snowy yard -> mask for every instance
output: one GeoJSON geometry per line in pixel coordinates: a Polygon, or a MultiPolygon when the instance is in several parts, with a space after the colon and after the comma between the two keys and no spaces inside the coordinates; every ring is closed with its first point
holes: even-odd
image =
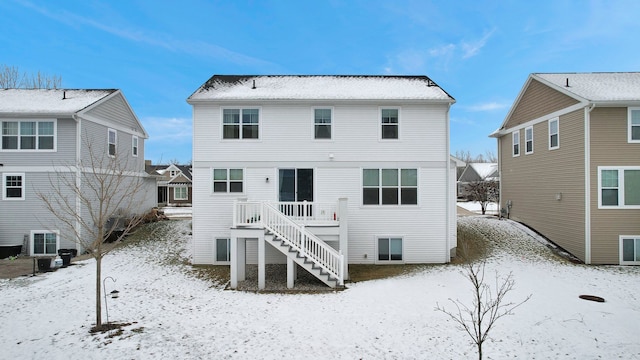
{"type": "MultiPolygon", "coordinates": [[[[125,247],[107,256],[103,262],[103,274],[118,280],[105,282],[107,290],[119,289],[120,297],[108,301],[110,321],[132,323],[121,333],[88,334],[94,320],[94,264],[92,259],[49,274],[0,281],[0,346],[3,358],[82,359],[152,359],[161,358],[184,359],[330,359],[468,359],[477,356],[469,338],[444,314],[433,310],[437,303],[452,308],[448,298],[471,299],[469,284],[456,265],[437,265],[407,276],[350,284],[343,292],[316,294],[261,294],[229,291],[194,276],[191,267],[173,259],[177,256],[188,258],[190,219],[162,223],[172,231],[157,232],[158,238],[125,247]]],[[[511,221],[479,217],[459,217],[460,223],[488,234],[496,247],[487,260],[487,272],[513,273],[516,283],[507,300],[519,301],[533,293],[532,299],[498,322],[484,348],[485,359],[589,359],[640,358],[640,342],[637,337],[640,314],[640,267],[587,266],[556,260],[534,234],[511,221]],[[599,303],[578,299],[581,294],[601,295],[607,302],[599,303]]]]}

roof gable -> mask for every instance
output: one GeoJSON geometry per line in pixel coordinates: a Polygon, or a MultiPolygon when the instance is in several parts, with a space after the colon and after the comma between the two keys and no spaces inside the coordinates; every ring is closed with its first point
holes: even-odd
{"type": "Polygon", "coordinates": [[[428,77],[424,76],[357,76],[335,75],[307,75],[303,76],[289,75],[257,76],[214,75],[189,97],[188,102],[203,100],[318,100],[322,99],[333,100],[427,100],[451,103],[456,102],[453,98],[428,77]]]}

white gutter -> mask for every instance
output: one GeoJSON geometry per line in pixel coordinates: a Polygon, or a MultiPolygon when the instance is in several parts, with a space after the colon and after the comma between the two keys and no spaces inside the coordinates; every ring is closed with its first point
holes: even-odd
{"type": "Polygon", "coordinates": [[[591,197],[590,168],[590,114],[597,104],[591,102],[590,106],[584,108],[585,117],[584,120],[584,132],[585,144],[584,148],[585,174],[585,241],[585,264],[591,264],[591,197]]]}
{"type": "Polygon", "coordinates": [[[446,160],[446,177],[445,175],[446,183],[446,227],[447,240],[445,243],[445,263],[450,263],[450,251],[452,243],[452,230],[451,232],[452,212],[454,209],[452,206],[453,199],[451,195],[450,174],[451,166],[450,143],[450,113],[451,103],[449,103],[447,108],[446,123],[446,160]]]}

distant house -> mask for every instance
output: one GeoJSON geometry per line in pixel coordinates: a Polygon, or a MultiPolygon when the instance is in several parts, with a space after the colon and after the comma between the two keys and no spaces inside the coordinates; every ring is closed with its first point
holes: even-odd
{"type": "Polygon", "coordinates": [[[147,173],[155,177],[157,182],[157,204],[160,206],[192,206],[192,179],[191,166],[174,164],[164,165],[152,165],[148,159],[145,163],[145,169],[147,173]]]}
{"type": "Polygon", "coordinates": [[[510,217],[529,225],[588,264],[640,264],[640,73],[536,73],[530,75],[500,128],[492,135],[498,139],[501,186],[501,207],[508,211],[510,217]]]}
{"type": "Polygon", "coordinates": [[[455,100],[427,76],[238,76],[214,75],[186,100],[193,106],[194,131],[193,186],[193,261],[197,264],[229,264],[231,268],[231,287],[235,288],[246,276],[246,264],[258,264],[258,287],[265,287],[265,263],[287,264],[287,286],[293,287],[297,268],[305,269],[333,288],[348,279],[348,264],[378,264],[447,263],[456,249],[455,164],[449,157],[449,109],[455,100]]]}
{"type": "MultiPolygon", "coordinates": [[[[39,256],[55,255],[60,248],[83,250],[76,242],[72,231],[45,208],[37,193],[48,190],[62,173],[75,177],[75,184],[81,189],[89,189],[93,184],[86,180],[94,170],[101,171],[108,170],[85,167],[93,160],[98,162],[102,159],[113,158],[121,162],[126,174],[123,180],[142,177],[148,190],[153,190],[153,181],[144,171],[144,142],[149,137],[120,90],[88,90],[0,89],[0,120],[2,131],[0,151],[0,178],[2,182],[2,196],[0,200],[0,246],[22,246],[22,251],[28,255],[39,256]]],[[[150,197],[141,192],[136,212],[144,213],[154,205],[150,197]]],[[[79,202],[75,192],[69,190],[69,204],[76,203],[78,213],[82,216],[90,211],[79,202]]],[[[82,229],[80,224],[68,224],[82,229]]],[[[119,200],[116,194],[114,201],[119,200]]]]}
{"type": "Polygon", "coordinates": [[[476,182],[489,181],[499,181],[498,164],[496,163],[468,163],[464,168],[458,178],[458,198],[464,198],[468,196],[468,185],[476,182]]]}

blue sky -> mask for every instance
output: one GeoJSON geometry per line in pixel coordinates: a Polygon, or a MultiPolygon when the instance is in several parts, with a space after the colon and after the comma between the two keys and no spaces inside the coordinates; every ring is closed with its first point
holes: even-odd
{"type": "Polygon", "coordinates": [[[487,136],[499,127],[529,74],[535,72],[640,71],[640,49],[638,45],[640,1],[507,1],[426,1],[333,0],[329,1],[217,1],[213,0],[153,1],[104,1],[74,0],[48,1],[4,0],[0,2],[0,64],[19,67],[22,72],[41,72],[62,77],[62,86],[68,88],[117,88],[122,90],[151,137],[146,144],[146,158],[157,162],[175,159],[185,162],[191,161],[191,109],[185,99],[213,74],[327,74],[428,75],[457,100],[451,111],[451,152],[469,151],[473,154],[495,153],[496,143],[487,136]]]}

